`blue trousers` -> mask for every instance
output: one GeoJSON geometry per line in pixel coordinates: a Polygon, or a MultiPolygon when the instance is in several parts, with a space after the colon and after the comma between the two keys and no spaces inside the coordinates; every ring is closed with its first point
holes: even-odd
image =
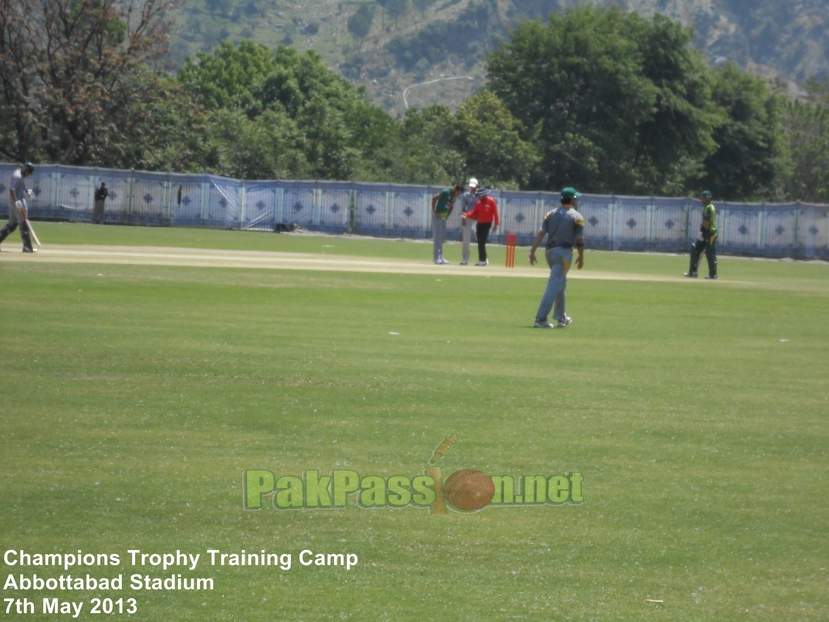
{"type": "Polygon", "coordinates": [[[536,319],[546,320],[551,310],[553,310],[553,319],[557,321],[562,319],[565,315],[565,306],[567,275],[572,259],[572,250],[558,247],[545,252],[545,257],[551,270],[546,289],[536,315],[536,319]]]}

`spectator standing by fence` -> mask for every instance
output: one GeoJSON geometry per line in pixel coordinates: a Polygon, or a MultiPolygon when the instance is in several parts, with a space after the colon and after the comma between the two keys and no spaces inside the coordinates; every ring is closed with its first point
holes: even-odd
{"type": "Polygon", "coordinates": [[[94,199],[93,224],[101,224],[103,221],[105,202],[108,196],[108,190],[104,181],[95,192],[94,199]]]}

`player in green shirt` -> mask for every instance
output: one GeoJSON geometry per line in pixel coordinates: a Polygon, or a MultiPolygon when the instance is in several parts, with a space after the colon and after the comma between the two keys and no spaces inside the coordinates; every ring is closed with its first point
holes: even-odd
{"type": "Polygon", "coordinates": [[[697,239],[693,245],[691,251],[689,272],[685,273],[685,277],[698,278],[698,268],[701,254],[704,250],[708,264],[709,272],[705,279],[718,279],[716,249],[716,242],[718,235],[716,220],[716,208],[711,201],[712,195],[707,190],[702,193],[700,200],[703,207],[703,221],[697,239]]]}
{"type": "Polygon", "coordinates": [[[456,198],[463,193],[464,189],[462,185],[455,185],[454,187],[445,189],[432,197],[431,205],[433,234],[433,259],[435,264],[448,264],[449,262],[443,258],[442,250],[446,229],[446,221],[452,212],[456,198]]]}

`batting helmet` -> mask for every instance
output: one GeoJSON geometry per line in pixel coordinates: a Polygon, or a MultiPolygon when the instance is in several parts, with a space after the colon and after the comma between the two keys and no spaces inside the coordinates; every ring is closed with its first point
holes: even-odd
{"type": "Polygon", "coordinates": [[[33,174],[35,170],[34,166],[31,162],[27,162],[22,166],[23,171],[29,173],[29,174],[33,174]]]}

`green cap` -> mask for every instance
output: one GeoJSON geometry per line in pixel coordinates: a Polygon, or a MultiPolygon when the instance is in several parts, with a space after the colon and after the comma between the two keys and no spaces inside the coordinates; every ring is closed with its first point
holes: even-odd
{"type": "Polygon", "coordinates": [[[708,199],[712,198],[712,195],[710,191],[706,190],[701,193],[701,197],[710,198],[708,199]]]}
{"type": "Polygon", "coordinates": [[[571,199],[575,197],[580,197],[581,193],[577,192],[573,187],[565,187],[561,192],[561,199],[571,199]]]}

